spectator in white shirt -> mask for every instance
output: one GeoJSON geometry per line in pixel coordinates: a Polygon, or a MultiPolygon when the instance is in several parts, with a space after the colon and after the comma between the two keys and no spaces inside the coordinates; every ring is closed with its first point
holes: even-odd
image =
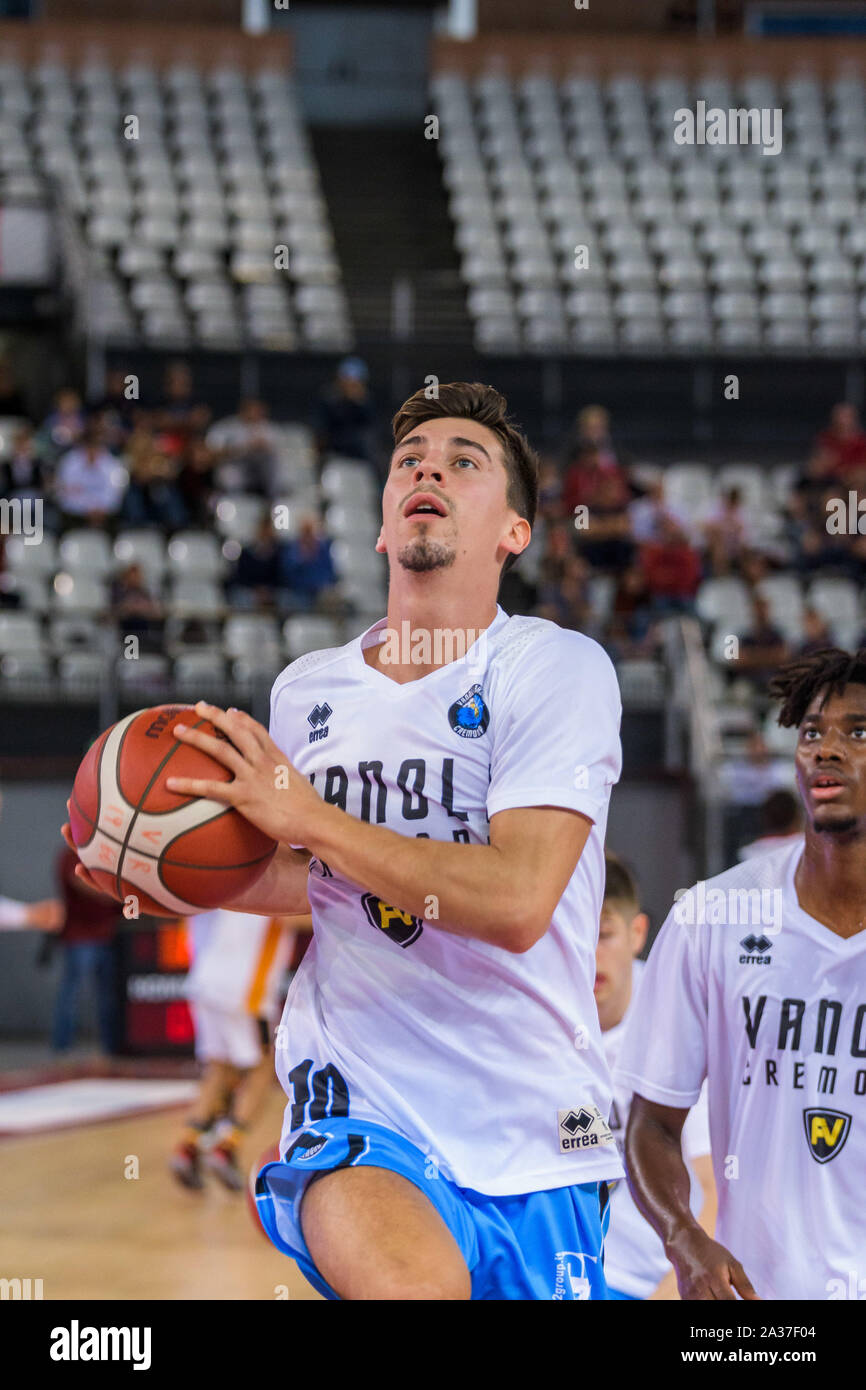
{"type": "Polygon", "coordinates": [[[68,519],[98,524],[119,510],[128,481],[128,476],[120,461],[105,448],[99,427],[90,426],[87,431],[82,445],[67,452],[59,462],[55,479],[55,498],[62,511],[68,519]]]}

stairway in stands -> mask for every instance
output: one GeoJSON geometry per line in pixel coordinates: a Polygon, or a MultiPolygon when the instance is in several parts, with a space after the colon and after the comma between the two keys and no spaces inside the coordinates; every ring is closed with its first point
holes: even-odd
{"type": "Polygon", "coordinates": [[[313,127],[311,134],[349,304],[350,317],[359,341],[380,341],[391,336],[394,277],[407,277],[413,289],[412,340],[419,343],[469,345],[473,338],[466,305],[436,142],[424,139],[423,129],[313,127]]]}

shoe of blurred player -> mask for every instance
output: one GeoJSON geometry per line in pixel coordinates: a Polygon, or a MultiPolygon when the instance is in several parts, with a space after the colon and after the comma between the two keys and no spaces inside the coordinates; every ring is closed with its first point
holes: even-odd
{"type": "Polygon", "coordinates": [[[198,1147],[195,1143],[179,1144],[172,1153],[169,1160],[169,1169],[181,1184],[190,1189],[201,1190],[204,1186],[204,1181],[201,1169],[201,1155],[198,1147]]]}
{"type": "Polygon", "coordinates": [[[245,1188],[247,1179],[239,1165],[235,1147],[226,1143],[216,1143],[205,1155],[204,1162],[208,1170],[215,1176],[229,1189],[233,1191],[239,1191],[245,1188]]]}

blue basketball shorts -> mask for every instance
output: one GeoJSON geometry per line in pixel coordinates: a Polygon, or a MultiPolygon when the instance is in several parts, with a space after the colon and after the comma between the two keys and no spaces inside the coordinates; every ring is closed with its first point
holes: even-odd
{"type": "Polygon", "coordinates": [[[609,1219],[608,1184],[593,1182],[513,1196],[493,1197],[457,1186],[438,1172],[435,1162],[398,1133],[374,1123],[346,1117],[326,1120],[301,1132],[282,1159],[265,1165],[257,1176],[255,1191],[257,1210],[266,1233],[279,1250],[294,1259],[309,1282],[328,1300],[340,1298],[317,1270],[304,1239],[299,1215],[306,1186],[313,1174],[354,1166],[371,1166],[394,1171],[415,1184],[431,1201],[455,1239],[470,1272],[472,1300],[605,1300],[608,1294],[603,1271],[603,1242],[609,1219]]]}

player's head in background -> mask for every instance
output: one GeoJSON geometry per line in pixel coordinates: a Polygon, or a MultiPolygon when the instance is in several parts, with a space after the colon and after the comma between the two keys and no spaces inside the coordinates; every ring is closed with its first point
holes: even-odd
{"type": "Polygon", "coordinates": [[[778,837],[792,835],[802,831],[803,819],[802,807],[795,794],[784,787],[770,793],[762,804],[760,810],[761,835],[768,837],[778,837]]]}
{"type": "Polygon", "coordinates": [[[438,576],[457,586],[471,585],[474,592],[490,589],[494,600],[502,572],[513,564],[529,543],[537,505],[538,459],[521,430],[508,418],[506,399],[494,388],[477,383],[443,383],[432,400],[420,389],[401,406],[392,422],[395,445],[383,496],[383,522],[376,550],[388,555],[392,585],[396,576],[438,576]],[[427,501],[434,511],[417,511],[427,501]]]}
{"type": "Polygon", "coordinates": [[[866,835],[866,648],[852,653],[836,648],[826,648],[802,657],[782,668],[770,682],[770,695],[781,702],[778,724],[797,728],[796,774],[805,812],[807,841],[819,835],[843,839],[858,839],[866,835]]]}
{"type": "Polygon", "coordinates": [[[622,1020],[631,999],[633,961],[645,944],[649,922],[647,915],[640,910],[638,891],[633,875],[623,861],[609,851],[605,851],[606,878],[596,955],[596,977],[594,991],[602,1031],[606,1031],[622,1020]]]}

